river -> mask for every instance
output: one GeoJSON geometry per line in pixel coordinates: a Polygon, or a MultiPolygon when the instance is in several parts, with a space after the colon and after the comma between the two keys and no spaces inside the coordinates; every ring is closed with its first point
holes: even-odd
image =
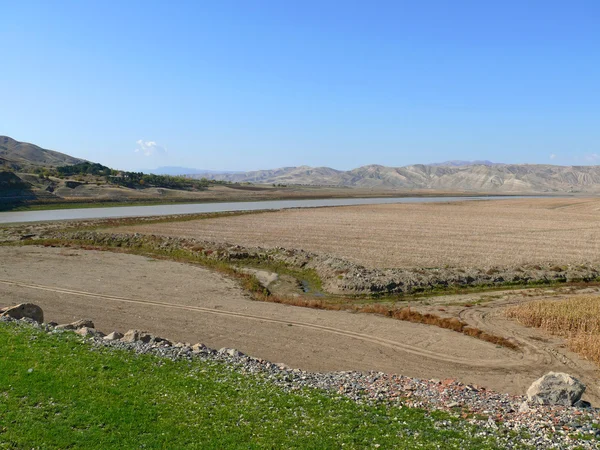
{"type": "Polygon", "coordinates": [[[514,197],[499,197],[409,197],[387,198],[357,198],[335,199],[283,200],[246,202],[200,203],[139,206],[105,207],[74,209],[27,211],[16,211],[0,212],[0,224],[31,222],[40,222],[64,220],[95,219],[133,217],[162,216],[166,215],[260,210],[271,210],[293,208],[301,208],[381,204],[414,203],[451,202],[473,200],[509,199],[514,197]]]}

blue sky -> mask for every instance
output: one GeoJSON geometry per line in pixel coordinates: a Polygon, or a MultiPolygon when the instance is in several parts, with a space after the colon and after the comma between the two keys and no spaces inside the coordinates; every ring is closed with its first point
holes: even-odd
{"type": "Polygon", "coordinates": [[[600,1],[588,1],[399,1],[225,1],[16,1],[0,0],[0,55],[2,62],[0,73],[0,134],[128,170],[173,165],[210,169],[247,170],[306,164],[346,169],[368,164],[401,165],[459,159],[480,159],[516,163],[600,164],[600,1]]]}

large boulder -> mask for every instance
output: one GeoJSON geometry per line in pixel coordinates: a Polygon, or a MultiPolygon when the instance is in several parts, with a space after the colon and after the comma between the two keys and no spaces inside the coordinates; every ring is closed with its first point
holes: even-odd
{"type": "Polygon", "coordinates": [[[16,320],[27,318],[35,321],[39,323],[43,323],[44,319],[43,311],[38,305],[27,303],[26,303],[0,309],[0,316],[5,316],[10,317],[16,320]]]}
{"type": "Polygon", "coordinates": [[[565,373],[550,372],[545,375],[534,382],[527,391],[527,397],[529,402],[533,404],[544,405],[553,405],[572,406],[579,401],[586,388],[584,384],[577,379],[565,373]]]}

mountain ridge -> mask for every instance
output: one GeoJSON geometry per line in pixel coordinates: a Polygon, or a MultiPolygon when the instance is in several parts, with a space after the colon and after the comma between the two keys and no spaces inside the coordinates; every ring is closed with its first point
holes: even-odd
{"type": "Polygon", "coordinates": [[[30,143],[18,141],[10,137],[0,135],[0,165],[14,170],[19,170],[34,167],[55,167],[65,165],[70,165],[84,162],[85,160],[52,150],[45,149],[30,143]]]}
{"type": "Polygon", "coordinates": [[[425,189],[517,193],[577,193],[600,193],[600,166],[562,166],[538,164],[506,164],[494,163],[462,165],[420,164],[398,167],[391,167],[379,165],[369,165],[346,171],[337,170],[327,167],[315,167],[303,166],[254,171],[232,174],[212,174],[190,175],[194,177],[205,177],[209,179],[244,183],[310,185],[345,187],[408,189],[425,189]]]}
{"type": "MultiPolygon", "coordinates": [[[[352,187],[372,189],[453,191],[503,193],[579,193],[600,194],[600,166],[561,166],[545,164],[510,164],[487,161],[464,161],[452,160],[444,163],[426,164],[417,164],[399,167],[390,167],[376,164],[368,165],[345,171],[326,167],[296,166],[246,172],[225,172],[203,171],[186,175],[192,178],[204,178],[239,183],[344,187],[352,187]]],[[[17,171],[76,164],[86,161],[60,152],[45,149],[33,144],[17,141],[7,136],[0,136],[0,168],[17,171]]],[[[180,167],[167,167],[163,169],[181,171],[180,167]]]]}

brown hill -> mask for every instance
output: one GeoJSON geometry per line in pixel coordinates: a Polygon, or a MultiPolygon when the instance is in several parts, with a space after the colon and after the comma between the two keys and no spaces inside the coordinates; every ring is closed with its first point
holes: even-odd
{"type": "Polygon", "coordinates": [[[558,166],[548,165],[486,164],[450,165],[415,165],[400,167],[389,167],[377,165],[364,166],[348,171],[340,171],[324,167],[314,168],[304,166],[231,174],[202,174],[193,176],[227,181],[275,184],[318,185],[395,189],[412,189],[419,190],[428,189],[454,191],[468,191],[510,193],[600,193],[600,166],[558,166]]]}
{"type": "Polygon", "coordinates": [[[17,141],[7,136],[0,136],[0,167],[9,168],[19,170],[38,167],[52,167],[75,164],[85,161],[84,160],[51,150],[44,149],[36,145],[17,141]]]}

